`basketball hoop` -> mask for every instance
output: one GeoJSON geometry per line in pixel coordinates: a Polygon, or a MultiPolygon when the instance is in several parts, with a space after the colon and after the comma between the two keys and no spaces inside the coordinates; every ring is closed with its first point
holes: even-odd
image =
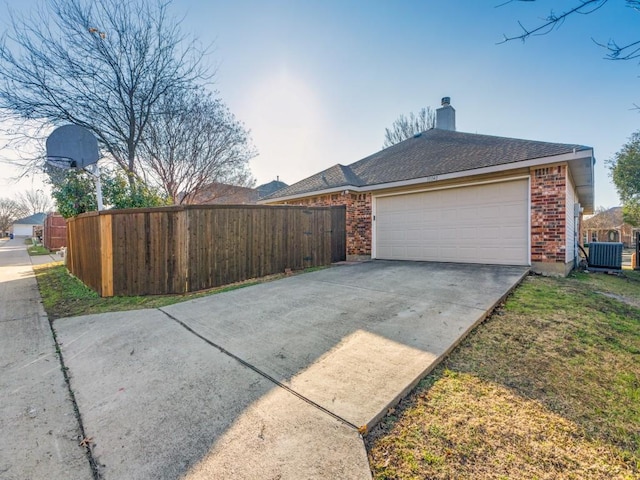
{"type": "Polygon", "coordinates": [[[46,163],[54,167],[66,170],[79,168],[87,171],[95,177],[96,189],[96,197],[99,211],[103,209],[102,195],[100,177],[100,172],[97,163],[99,159],[99,153],[97,140],[91,131],[86,128],[76,125],[64,125],[54,130],[47,139],[46,144],[46,163]]]}
{"type": "Polygon", "coordinates": [[[71,169],[77,167],[76,161],[70,158],[61,157],[47,156],[45,162],[50,166],[61,169],[71,169]]]}
{"type": "Polygon", "coordinates": [[[95,137],[92,132],[85,128],[77,125],[64,125],[54,130],[47,139],[46,144],[46,160],[49,164],[58,168],[68,169],[75,168],[85,168],[90,165],[97,163],[99,156],[98,145],[95,137]]]}

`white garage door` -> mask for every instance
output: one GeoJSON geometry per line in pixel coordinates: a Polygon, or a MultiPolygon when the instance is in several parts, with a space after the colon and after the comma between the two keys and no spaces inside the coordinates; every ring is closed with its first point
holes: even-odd
{"type": "Polygon", "coordinates": [[[14,224],[14,226],[13,230],[14,236],[26,236],[31,237],[33,234],[33,225],[29,224],[14,224]]]}
{"type": "Polygon", "coordinates": [[[528,180],[519,180],[376,198],[375,227],[375,257],[381,259],[411,260],[516,265],[528,265],[528,180]]]}

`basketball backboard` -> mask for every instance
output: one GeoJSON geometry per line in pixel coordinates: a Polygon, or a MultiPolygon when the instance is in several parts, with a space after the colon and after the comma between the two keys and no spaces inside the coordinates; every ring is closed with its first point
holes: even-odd
{"type": "Polygon", "coordinates": [[[97,163],[99,156],[97,140],[91,131],[83,127],[76,125],[65,125],[55,129],[48,137],[46,143],[46,147],[47,163],[58,168],[84,168],[90,165],[97,163]]]}

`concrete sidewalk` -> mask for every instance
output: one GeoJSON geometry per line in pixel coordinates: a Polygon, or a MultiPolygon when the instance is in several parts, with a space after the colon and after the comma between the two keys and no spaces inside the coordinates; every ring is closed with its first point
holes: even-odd
{"type": "Polygon", "coordinates": [[[79,446],[79,428],[61,369],[49,323],[43,310],[29,255],[23,237],[0,242],[0,347],[2,358],[0,365],[0,390],[2,394],[0,405],[0,478],[9,480],[38,479],[89,479],[93,478],[84,449],[79,446]]]}
{"type": "Polygon", "coordinates": [[[32,265],[40,265],[64,261],[64,257],[62,257],[56,253],[52,253],[47,255],[38,255],[30,256],[30,258],[32,265]]]}
{"type": "Polygon", "coordinates": [[[366,479],[371,477],[361,433],[373,424],[476,325],[527,273],[528,268],[489,266],[377,261],[337,267],[184,302],[166,308],[61,319],[54,323],[88,436],[94,437],[93,452],[104,478],[248,478],[341,478],[366,479]]]}

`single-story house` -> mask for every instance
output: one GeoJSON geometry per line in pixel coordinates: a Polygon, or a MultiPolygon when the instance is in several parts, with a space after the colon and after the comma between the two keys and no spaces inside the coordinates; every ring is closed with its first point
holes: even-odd
{"type": "Polygon", "coordinates": [[[591,147],[575,144],[562,144],[459,132],[455,128],[455,111],[446,96],[436,114],[436,127],[346,166],[338,164],[272,194],[259,203],[319,206],[347,205],[347,257],[353,259],[363,258],[518,265],[531,266],[533,271],[551,275],[566,275],[577,263],[582,214],[594,213],[594,153],[591,147]]]}
{"type": "Polygon", "coordinates": [[[622,242],[625,247],[631,247],[635,242],[635,232],[639,230],[629,224],[624,222],[622,207],[614,207],[604,211],[601,211],[589,218],[584,220],[583,225],[583,243],[587,244],[591,242],[622,242]]]}
{"type": "Polygon", "coordinates": [[[37,231],[41,233],[46,216],[46,213],[37,213],[17,220],[13,223],[12,230],[14,236],[21,236],[32,237],[37,235],[37,231]]]}

